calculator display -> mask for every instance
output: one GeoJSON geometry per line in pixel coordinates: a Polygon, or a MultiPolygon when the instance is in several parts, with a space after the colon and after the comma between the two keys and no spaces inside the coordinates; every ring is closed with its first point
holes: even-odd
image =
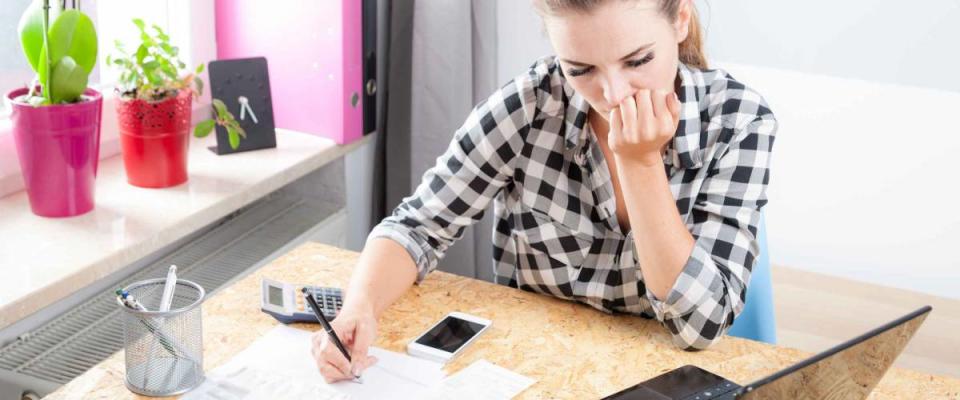
{"type": "Polygon", "coordinates": [[[342,306],[343,292],[341,288],[314,286],[296,286],[284,282],[263,278],[261,282],[261,310],[285,324],[302,322],[311,323],[317,323],[317,317],[305,302],[305,296],[309,295],[314,297],[320,308],[320,312],[329,320],[334,320],[342,306]]]}
{"type": "Polygon", "coordinates": [[[268,291],[268,299],[269,303],[275,305],[279,306],[283,306],[283,289],[280,287],[270,285],[268,291]]]}

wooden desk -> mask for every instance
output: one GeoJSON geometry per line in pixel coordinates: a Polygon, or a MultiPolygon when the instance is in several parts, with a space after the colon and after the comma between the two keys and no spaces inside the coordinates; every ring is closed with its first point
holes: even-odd
{"type": "MultiPolygon", "coordinates": [[[[376,346],[403,353],[406,343],[448,312],[455,310],[478,315],[495,321],[490,329],[445,369],[451,374],[479,359],[486,359],[501,366],[536,379],[537,383],[518,397],[525,399],[558,398],[587,399],[601,397],[684,364],[695,364],[740,383],[746,383],[782,368],[809,355],[801,351],[730,337],[706,351],[688,352],[676,349],[671,343],[668,333],[655,321],[635,317],[607,315],[582,305],[441,272],[434,272],[423,283],[408,292],[382,316],[376,346]]],[[[261,278],[267,277],[284,281],[345,287],[358,253],[309,242],[209,298],[203,306],[205,370],[216,368],[276,325],[276,320],[259,311],[261,278]]],[[[137,397],[124,387],[123,353],[119,352],[52,394],[50,399],[116,399],[137,397]]],[[[960,380],[895,368],[890,370],[873,393],[872,399],[960,398],[960,380]]],[[[302,325],[301,328],[318,329],[319,325],[302,325]]]]}

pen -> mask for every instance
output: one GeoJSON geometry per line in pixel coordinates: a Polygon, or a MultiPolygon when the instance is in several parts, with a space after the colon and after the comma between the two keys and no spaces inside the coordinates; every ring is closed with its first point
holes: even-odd
{"type": "MultiPolygon", "coordinates": [[[[141,324],[145,326],[149,332],[155,335],[162,345],[170,354],[176,358],[180,358],[176,344],[158,327],[144,319],[140,319],[141,324]]],[[[124,305],[132,309],[140,311],[147,311],[147,309],[141,304],[128,292],[122,289],[117,289],[116,293],[124,305]]],[[[180,351],[180,353],[187,354],[181,351],[180,351]]]]}
{"type": "Polygon", "coordinates": [[[173,293],[174,293],[177,280],[176,272],[177,268],[176,265],[171,265],[168,271],[159,307],[159,311],[164,312],[169,311],[172,301],[173,293]]]}
{"type": "MultiPolygon", "coordinates": [[[[313,312],[324,329],[332,341],[348,361],[352,362],[352,360],[346,349],[332,327],[323,315],[318,304],[316,302],[311,293],[304,287],[302,291],[313,312]]],[[[362,383],[361,377],[358,375],[354,375],[354,377],[358,382],[362,383]]]]}

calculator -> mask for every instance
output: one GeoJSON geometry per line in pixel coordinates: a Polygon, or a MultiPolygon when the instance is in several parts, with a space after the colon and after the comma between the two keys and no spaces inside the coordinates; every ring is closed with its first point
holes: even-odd
{"type": "Polygon", "coordinates": [[[299,286],[269,279],[262,279],[261,310],[276,319],[285,324],[300,322],[319,323],[303,296],[311,295],[319,306],[324,317],[331,322],[336,316],[342,307],[343,295],[342,289],[333,287],[308,286],[310,285],[299,286]],[[308,293],[302,293],[301,288],[305,288],[308,293]]]}

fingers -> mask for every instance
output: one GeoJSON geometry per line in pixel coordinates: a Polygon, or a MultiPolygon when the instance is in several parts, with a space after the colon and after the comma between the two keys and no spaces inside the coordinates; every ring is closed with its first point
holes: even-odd
{"type": "Polygon", "coordinates": [[[665,90],[656,90],[651,95],[650,101],[653,105],[654,118],[652,122],[655,129],[663,135],[674,135],[676,125],[670,107],[674,100],[675,95],[665,90]]]}
{"type": "Polygon", "coordinates": [[[677,94],[674,92],[670,92],[666,95],[667,97],[667,102],[670,114],[673,120],[674,126],[679,122],[680,114],[680,103],[677,94]]]}
{"type": "Polygon", "coordinates": [[[622,128],[619,132],[624,139],[631,139],[634,133],[639,127],[638,122],[638,105],[634,96],[629,96],[621,103],[619,107],[622,118],[622,128]]]}
{"type": "Polygon", "coordinates": [[[365,363],[364,364],[363,369],[365,370],[370,367],[374,365],[379,361],[377,357],[373,356],[368,356],[365,363]]]}
{"type": "Polygon", "coordinates": [[[612,109],[609,116],[610,129],[607,142],[609,148],[618,155],[623,157],[647,161],[658,160],[667,144],[675,135],[679,121],[681,106],[676,94],[670,89],[639,89],[634,95],[624,98],[621,103],[612,109]]]}
{"type": "Polygon", "coordinates": [[[651,99],[651,91],[647,89],[643,89],[638,91],[634,97],[637,105],[637,128],[636,135],[633,140],[649,140],[652,133],[656,132],[656,122],[655,113],[651,99]]]}
{"type": "Polygon", "coordinates": [[[312,337],[312,341],[311,352],[320,373],[328,382],[333,382],[345,379],[353,379],[354,375],[350,373],[351,369],[350,363],[328,337],[324,331],[318,331],[312,337]]]}
{"type": "Polygon", "coordinates": [[[615,107],[610,111],[609,120],[610,129],[607,138],[608,145],[612,150],[616,150],[620,142],[620,138],[622,135],[623,125],[621,107],[615,107]]]}
{"type": "Polygon", "coordinates": [[[355,378],[352,374],[347,374],[345,373],[335,366],[329,363],[327,363],[319,368],[320,372],[324,379],[328,383],[333,383],[338,381],[347,380],[351,380],[355,378]]]}
{"type": "Polygon", "coordinates": [[[666,100],[666,91],[659,89],[652,92],[649,99],[652,105],[653,114],[652,117],[659,121],[660,120],[669,119],[669,112],[666,100]]]}
{"type": "Polygon", "coordinates": [[[355,332],[355,339],[352,346],[352,358],[353,362],[351,371],[356,375],[360,375],[367,365],[367,354],[369,346],[372,344],[375,336],[375,329],[369,321],[359,320],[355,332]]]}

